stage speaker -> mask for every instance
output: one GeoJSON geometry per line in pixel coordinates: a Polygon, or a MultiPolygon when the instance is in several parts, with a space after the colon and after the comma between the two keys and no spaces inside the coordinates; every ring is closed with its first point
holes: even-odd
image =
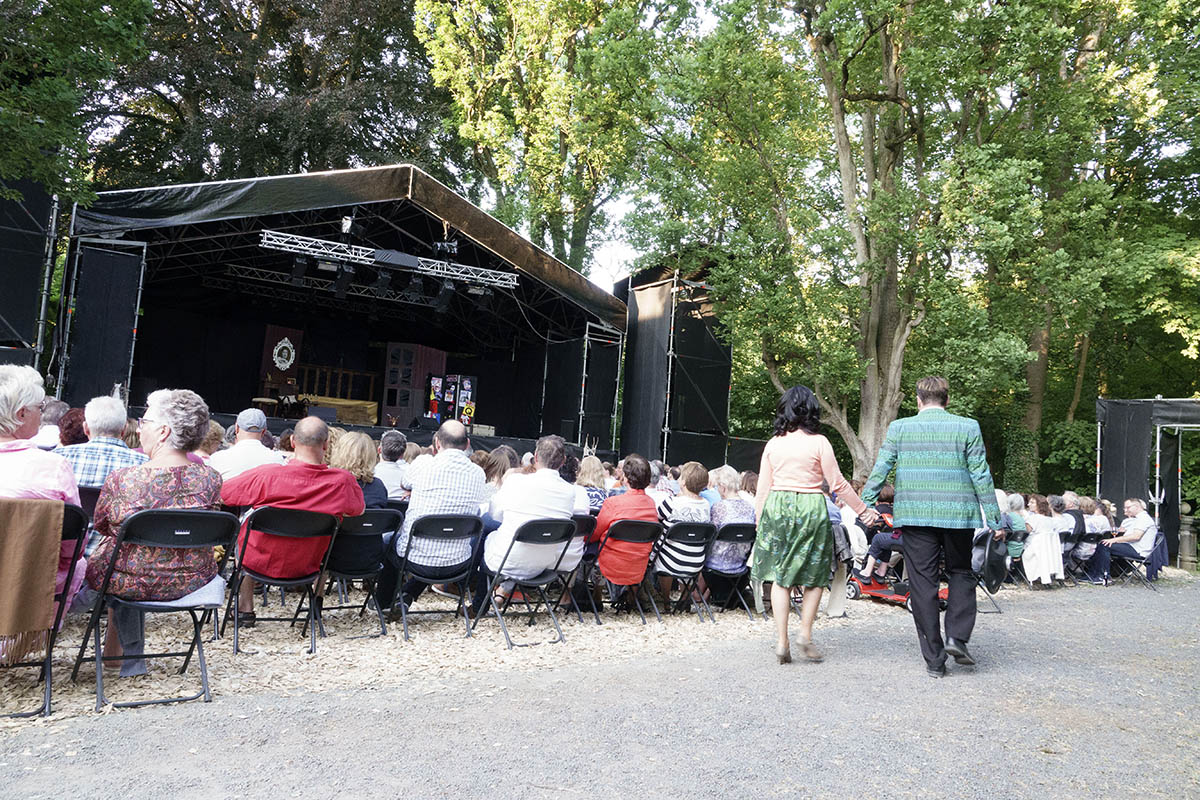
{"type": "Polygon", "coordinates": [[[14,182],[0,182],[0,188],[12,189],[21,193],[22,201],[0,200],[0,260],[4,279],[3,290],[0,294],[0,363],[32,364],[40,300],[40,293],[47,241],[51,233],[52,200],[40,185],[23,180],[14,182]]]}
{"type": "MultiPolygon", "coordinates": [[[[141,277],[142,251],[106,249],[82,246],[78,258],[66,364],[64,398],[71,406],[82,406],[93,397],[111,394],[114,384],[124,384],[128,380],[137,324],[137,300],[141,277]]],[[[169,341],[160,346],[170,347],[169,341]]]]}

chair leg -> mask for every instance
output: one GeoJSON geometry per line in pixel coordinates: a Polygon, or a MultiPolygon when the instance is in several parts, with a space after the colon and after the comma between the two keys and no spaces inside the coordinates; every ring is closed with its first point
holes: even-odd
{"type": "Polygon", "coordinates": [[[95,683],[96,696],[95,711],[100,712],[107,701],[104,694],[103,681],[103,666],[102,647],[99,627],[97,624],[93,629],[93,642],[95,657],[94,661],[96,685],[95,683]]]}
{"type": "Polygon", "coordinates": [[[557,638],[550,643],[565,642],[565,637],[561,628],[554,610],[545,594],[544,589],[539,586],[538,591],[546,605],[547,610],[557,634],[557,638]]]}
{"type": "MultiPolygon", "coordinates": [[[[72,671],[71,679],[73,682],[77,680],[79,669],[86,655],[86,648],[93,628],[98,625],[100,615],[103,611],[105,605],[103,597],[98,597],[96,600],[81,642],[80,648],[72,671]]],[[[96,650],[96,657],[100,657],[100,651],[96,650]]]]}
{"type": "Polygon", "coordinates": [[[45,717],[49,717],[51,713],[52,699],[52,665],[53,645],[54,639],[53,632],[48,636],[46,657],[43,667],[43,679],[44,683],[43,692],[43,705],[41,711],[41,716],[45,717]]]}
{"type": "Polygon", "coordinates": [[[205,655],[203,650],[202,621],[196,625],[196,636],[195,640],[197,648],[197,658],[201,676],[202,689],[204,694],[203,698],[206,703],[212,701],[212,695],[209,682],[205,655]]]}

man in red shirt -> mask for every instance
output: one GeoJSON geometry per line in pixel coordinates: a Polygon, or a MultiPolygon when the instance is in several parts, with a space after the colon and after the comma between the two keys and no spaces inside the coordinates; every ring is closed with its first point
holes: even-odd
{"type": "MultiPolygon", "coordinates": [[[[622,471],[629,487],[627,492],[607,498],[600,509],[592,541],[601,541],[611,525],[620,520],[637,520],[657,523],[659,519],[657,509],[653,499],[645,491],[651,479],[650,465],[644,457],[632,453],[622,461],[622,471]]],[[[639,544],[610,540],[599,553],[598,567],[605,578],[616,585],[632,585],[638,583],[644,574],[653,543],[639,544]]]]}
{"type": "MultiPolygon", "coordinates": [[[[225,505],[258,507],[267,506],[327,513],[339,517],[362,515],[365,505],[362,490],[350,472],[326,466],[324,459],[328,438],[328,426],[320,418],[311,416],[297,422],[293,434],[294,454],[288,463],[264,465],[239,474],[222,484],[221,499],[225,505]]],[[[271,535],[251,530],[241,564],[256,572],[278,578],[298,577],[317,572],[329,543],[326,537],[296,539],[271,535]]],[[[242,582],[239,604],[242,609],[253,610],[254,582],[247,579],[242,582]]],[[[243,624],[252,623],[253,614],[243,611],[243,624]]]]}

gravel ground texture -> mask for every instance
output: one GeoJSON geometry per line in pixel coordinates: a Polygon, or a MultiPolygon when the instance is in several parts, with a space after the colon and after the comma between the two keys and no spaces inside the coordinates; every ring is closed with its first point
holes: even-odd
{"type": "MultiPolygon", "coordinates": [[[[224,639],[210,649],[215,701],[93,713],[90,680],[70,685],[65,654],[83,633],[77,622],[63,636],[51,719],[0,723],[0,776],[6,797],[126,798],[171,793],[175,798],[292,796],[423,797],[727,796],[1028,798],[1033,797],[1200,796],[1200,581],[1173,570],[1154,592],[1138,586],[1002,590],[1003,614],[981,614],[971,644],[979,666],[955,667],[940,681],[925,676],[910,616],[903,609],[867,600],[850,602],[847,619],[819,620],[815,638],[827,651],[824,663],[775,664],[771,625],[728,612],[714,624],[683,616],[642,627],[635,616],[566,624],[567,643],[506,651],[493,621],[483,622],[477,638],[465,641],[449,616],[423,618],[406,644],[396,629],[385,639],[348,639],[368,626],[335,616],[315,656],[308,656],[297,631],[254,629],[245,643],[260,653],[233,658],[224,639]]],[[[170,685],[171,678],[157,670],[149,677],[113,681],[110,696],[125,699],[170,685]]],[[[5,710],[36,692],[29,677],[4,676],[0,689],[5,710]]],[[[517,633],[528,640],[546,636],[542,624],[517,633]]]]}

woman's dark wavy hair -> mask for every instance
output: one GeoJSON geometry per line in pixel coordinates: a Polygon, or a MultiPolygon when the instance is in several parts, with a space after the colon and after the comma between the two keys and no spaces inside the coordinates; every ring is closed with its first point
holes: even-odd
{"type": "Polygon", "coordinates": [[[802,385],[797,385],[785,391],[781,397],[777,406],[777,413],[774,425],[774,435],[780,436],[799,429],[811,434],[820,433],[820,411],[817,399],[810,389],[802,385]]]}

